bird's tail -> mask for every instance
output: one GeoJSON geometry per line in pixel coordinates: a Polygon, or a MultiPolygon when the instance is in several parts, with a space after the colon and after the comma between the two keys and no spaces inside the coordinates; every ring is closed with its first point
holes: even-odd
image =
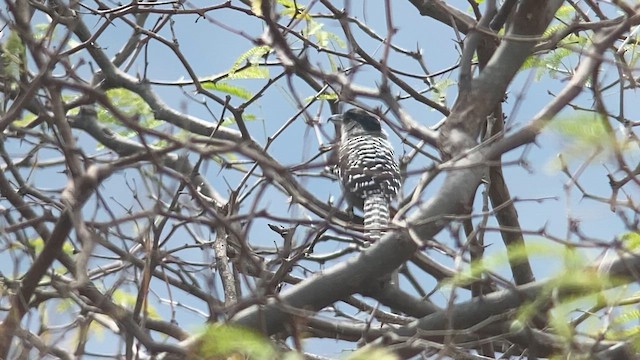
{"type": "Polygon", "coordinates": [[[372,242],[380,240],[388,227],[389,221],[389,204],[386,198],[381,194],[373,194],[366,197],[364,201],[363,212],[364,210],[364,234],[372,242]]]}

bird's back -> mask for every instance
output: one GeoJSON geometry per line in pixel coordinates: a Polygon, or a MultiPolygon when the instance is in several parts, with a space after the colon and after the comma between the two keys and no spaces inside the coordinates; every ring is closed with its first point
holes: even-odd
{"type": "Polygon", "coordinates": [[[393,149],[387,139],[381,136],[364,134],[359,136],[344,137],[339,150],[339,169],[343,187],[349,203],[356,208],[362,209],[364,205],[364,199],[372,195],[382,195],[388,203],[397,195],[400,185],[400,176],[398,167],[394,157],[393,149]]]}

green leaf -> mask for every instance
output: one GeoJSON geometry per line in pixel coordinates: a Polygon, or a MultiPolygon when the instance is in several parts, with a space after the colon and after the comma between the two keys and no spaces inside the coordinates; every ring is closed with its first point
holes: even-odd
{"type": "Polygon", "coordinates": [[[605,338],[609,340],[630,342],[635,351],[640,350],[640,326],[636,324],[640,318],[640,310],[632,308],[626,308],[622,313],[614,318],[612,322],[612,326],[605,332],[605,338]]]}
{"type": "Polygon", "coordinates": [[[324,48],[328,47],[333,42],[337,46],[341,48],[345,48],[346,44],[339,36],[334,33],[327,31],[323,30],[324,24],[316,21],[311,18],[309,18],[307,22],[307,26],[303,29],[302,33],[305,38],[310,38],[315,37],[317,44],[324,48]]]}
{"type": "Polygon", "coordinates": [[[563,147],[560,152],[569,159],[582,159],[596,155],[600,157],[605,157],[614,152],[623,151],[627,149],[626,145],[616,139],[614,134],[610,134],[606,123],[607,119],[594,112],[584,111],[579,110],[574,112],[568,116],[560,117],[552,122],[548,127],[547,131],[551,131],[561,137],[561,143],[563,147]]]}
{"type": "Polygon", "coordinates": [[[338,95],[336,93],[332,92],[326,92],[328,93],[323,93],[319,95],[315,96],[309,96],[303,100],[307,103],[315,99],[322,100],[336,100],[338,99],[338,95]]]}
{"type": "Polygon", "coordinates": [[[18,33],[12,30],[7,38],[7,39],[3,46],[5,50],[6,50],[13,54],[17,54],[25,51],[25,47],[18,33]]]}
{"type": "Polygon", "coordinates": [[[45,36],[49,36],[49,40],[53,40],[57,39],[57,35],[56,28],[54,28],[52,32],[51,30],[51,24],[49,23],[39,23],[34,26],[34,30],[33,33],[34,39],[41,40],[45,38],[45,36]]]}
{"type": "MultiPolygon", "coordinates": [[[[345,48],[347,47],[346,42],[341,39],[338,35],[332,32],[323,31],[322,33],[321,31],[322,36],[327,38],[330,41],[336,45],[341,48],[345,48]]],[[[319,40],[320,42],[320,38],[318,36],[319,40]]]]}
{"type": "Polygon", "coordinates": [[[255,64],[259,63],[262,58],[271,51],[271,47],[267,45],[254,47],[248,50],[239,56],[234,62],[228,73],[233,73],[240,69],[243,65],[247,62],[251,64],[255,64]]]}
{"type": "Polygon", "coordinates": [[[558,335],[564,338],[567,343],[571,341],[574,336],[575,330],[571,323],[566,319],[570,318],[570,314],[575,308],[566,302],[562,302],[564,303],[557,304],[550,310],[548,318],[551,326],[552,326],[554,334],[558,335]]]}
{"type": "MultiPolygon", "coordinates": [[[[555,78],[560,69],[566,69],[570,72],[573,66],[569,64],[563,64],[569,59],[575,59],[576,48],[583,48],[590,43],[588,36],[579,36],[575,34],[570,34],[559,42],[557,48],[543,55],[536,55],[528,58],[520,69],[520,71],[532,68],[538,68],[535,79],[537,81],[541,79],[543,75],[548,74],[553,78],[555,78]]],[[[543,33],[543,37],[551,37],[556,33],[565,29],[567,26],[561,23],[549,26],[543,33]]]]}
{"type": "MultiPolygon", "coordinates": [[[[149,105],[137,94],[129,90],[123,88],[109,89],[106,93],[112,103],[116,105],[118,109],[128,116],[138,116],[141,125],[146,126],[154,122],[155,119],[149,105]]],[[[113,116],[110,111],[102,107],[98,107],[98,120],[103,123],[120,124],[120,121],[113,116]]]]}
{"type": "Polygon", "coordinates": [[[275,358],[277,354],[275,350],[269,341],[258,333],[248,329],[232,325],[211,325],[206,328],[205,333],[201,336],[201,340],[195,349],[196,355],[206,359],[213,358],[243,358],[241,356],[255,360],[267,360],[275,358]]]}
{"type": "Polygon", "coordinates": [[[262,0],[251,0],[251,9],[254,14],[258,16],[262,16],[262,12],[261,8],[262,0]]]}
{"type": "Polygon", "coordinates": [[[286,15],[292,18],[297,18],[301,16],[306,20],[310,20],[312,19],[305,7],[294,1],[290,0],[277,0],[277,2],[285,8],[281,12],[282,15],[286,15]]]}
{"type": "Polygon", "coordinates": [[[640,320],[640,310],[636,309],[631,309],[627,311],[626,311],[619,316],[616,317],[613,322],[615,324],[623,324],[640,320]]]}
{"type": "Polygon", "coordinates": [[[132,307],[135,305],[137,296],[131,293],[128,293],[124,291],[120,290],[115,290],[112,295],[112,300],[117,304],[123,307],[128,308],[132,307]]]}
{"type": "MultiPolygon", "coordinates": [[[[36,255],[39,255],[44,249],[45,244],[44,240],[40,237],[29,239],[28,244],[33,250],[36,255]]],[[[66,255],[73,256],[75,252],[75,247],[69,242],[67,241],[63,243],[62,250],[66,255]]],[[[57,269],[56,268],[56,272],[61,274],[66,271],[62,267],[57,269]]],[[[15,247],[22,247],[22,245],[17,245],[21,243],[15,243],[15,247]]]]}
{"type": "Polygon", "coordinates": [[[432,94],[431,99],[443,105],[446,105],[446,95],[447,89],[455,83],[452,79],[445,78],[435,83],[432,87],[432,94]]]}
{"type": "MultiPolygon", "coordinates": [[[[133,309],[137,301],[137,293],[130,293],[120,289],[116,289],[112,294],[112,298],[115,303],[125,308],[129,309],[133,309]]],[[[147,302],[145,310],[150,318],[155,319],[159,319],[161,318],[157,310],[147,302]]]]}
{"type": "Polygon", "coordinates": [[[567,27],[566,25],[562,24],[553,24],[544,30],[542,36],[545,37],[549,37],[553,35],[555,33],[567,27]]]}
{"type": "Polygon", "coordinates": [[[250,91],[244,88],[219,81],[215,83],[209,82],[202,83],[202,86],[207,89],[226,93],[247,100],[254,96],[250,91]]]}
{"type": "Polygon", "coordinates": [[[556,18],[568,20],[572,18],[575,13],[575,10],[573,6],[569,5],[562,5],[557,11],[555,15],[556,18]]]}
{"type": "Polygon", "coordinates": [[[55,307],[56,308],[56,312],[61,313],[67,312],[73,308],[75,304],[75,302],[70,299],[61,298],[57,303],[55,307]]]}
{"type": "Polygon", "coordinates": [[[626,246],[629,250],[634,250],[640,247],[640,233],[638,232],[628,232],[630,233],[623,234],[621,238],[622,241],[626,246]]]}
{"type": "Polygon", "coordinates": [[[286,8],[280,12],[282,13],[280,14],[286,15],[294,19],[298,17],[302,14],[304,19],[311,19],[311,16],[306,12],[301,11],[299,7],[298,9],[292,8],[286,8]]]}
{"type": "Polygon", "coordinates": [[[18,33],[11,30],[6,40],[1,46],[0,59],[2,62],[2,67],[0,67],[1,75],[6,76],[12,79],[16,79],[18,78],[26,56],[26,52],[25,47],[18,33]]]}
{"type": "Polygon", "coordinates": [[[12,122],[12,125],[19,127],[24,127],[36,119],[36,115],[32,113],[25,113],[21,119],[16,120],[12,122]]]}
{"type": "MultiPolygon", "coordinates": [[[[253,121],[257,119],[257,115],[249,113],[244,113],[242,114],[242,118],[245,122],[248,121],[253,121]]],[[[226,125],[235,124],[236,122],[235,118],[231,116],[227,117],[225,117],[223,121],[223,125],[228,126],[226,125]]]]}
{"type": "Polygon", "coordinates": [[[307,38],[311,37],[317,33],[323,28],[324,24],[321,23],[316,21],[308,21],[307,24],[306,28],[302,31],[303,36],[307,38]]]}
{"type": "Polygon", "coordinates": [[[65,254],[69,255],[73,255],[75,251],[75,249],[73,245],[70,242],[66,241],[63,245],[62,250],[65,254]]]}
{"type": "Polygon", "coordinates": [[[230,79],[269,79],[270,77],[268,68],[256,66],[254,65],[234,72],[230,72],[227,78],[230,79]]]}
{"type": "MultiPolygon", "coordinates": [[[[297,4],[292,0],[277,0],[277,3],[282,5],[285,7],[295,7],[296,5],[297,4]]],[[[299,8],[300,6],[301,5],[297,5],[299,8]]]]}
{"type": "Polygon", "coordinates": [[[42,238],[41,237],[37,237],[29,240],[29,244],[34,250],[36,254],[37,254],[41,253],[44,247],[44,242],[42,238]]]}
{"type": "Polygon", "coordinates": [[[640,60],[640,51],[638,51],[639,37],[636,37],[635,40],[624,46],[623,47],[625,54],[631,54],[629,61],[629,67],[631,68],[635,68],[639,58],[640,60]]]}
{"type": "MultiPolygon", "coordinates": [[[[135,116],[139,125],[146,128],[151,129],[163,124],[162,121],[155,119],[154,115],[149,105],[136,93],[123,88],[108,89],[106,94],[114,105],[127,116],[131,117],[135,116]]],[[[120,120],[112,114],[112,112],[101,106],[97,106],[97,117],[99,122],[110,125],[112,130],[122,136],[127,137],[132,137],[138,133],[120,122],[120,120]]],[[[102,144],[97,146],[101,148],[102,144]]]]}
{"type": "Polygon", "coordinates": [[[559,118],[550,125],[550,129],[561,135],[574,141],[584,143],[589,146],[596,145],[601,142],[602,138],[607,137],[607,133],[602,123],[598,114],[582,111],[578,111],[572,115],[563,118],[559,118]]]}

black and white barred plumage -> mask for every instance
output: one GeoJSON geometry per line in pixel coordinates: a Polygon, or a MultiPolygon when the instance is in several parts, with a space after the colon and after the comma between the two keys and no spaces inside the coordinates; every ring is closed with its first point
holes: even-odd
{"type": "Polygon", "coordinates": [[[340,115],[333,116],[332,120],[340,121],[342,134],[338,154],[338,171],[346,199],[350,205],[363,210],[365,234],[371,241],[379,240],[388,226],[389,220],[389,205],[399,192],[401,181],[398,165],[396,161],[393,149],[381,127],[379,119],[361,109],[353,108],[340,115]]]}

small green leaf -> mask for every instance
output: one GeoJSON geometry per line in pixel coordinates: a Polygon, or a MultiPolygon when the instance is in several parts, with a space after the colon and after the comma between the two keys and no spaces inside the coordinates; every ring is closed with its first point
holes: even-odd
{"type": "Polygon", "coordinates": [[[310,96],[304,99],[306,103],[307,103],[315,99],[322,100],[337,100],[339,96],[335,93],[331,92],[326,92],[328,93],[323,93],[319,95],[315,96],[310,96]]]}
{"type": "Polygon", "coordinates": [[[258,16],[262,16],[262,12],[261,8],[262,0],[251,0],[251,9],[254,14],[258,16]]]}
{"type": "Polygon", "coordinates": [[[446,97],[447,89],[455,83],[452,79],[445,78],[433,84],[432,90],[432,94],[431,99],[443,105],[446,105],[446,97]]]}
{"type": "MultiPolygon", "coordinates": [[[[118,289],[113,292],[112,296],[113,302],[125,308],[129,309],[133,309],[137,301],[137,294],[127,292],[123,290],[118,289]]],[[[161,318],[159,314],[155,308],[147,303],[145,310],[150,318],[155,319],[159,319],[161,318]]]]}
{"type": "Polygon", "coordinates": [[[630,310],[624,312],[615,318],[613,322],[615,324],[623,324],[640,320],[640,310],[636,309],[628,309],[630,310]]]}
{"type": "Polygon", "coordinates": [[[545,37],[549,37],[553,35],[555,33],[561,30],[566,28],[567,26],[563,24],[555,24],[551,25],[544,30],[542,36],[545,37]]]}
{"type": "Polygon", "coordinates": [[[18,79],[22,67],[26,56],[25,47],[18,33],[11,30],[5,42],[1,45],[0,60],[2,61],[2,65],[0,68],[1,73],[0,75],[5,76],[11,79],[18,79]]]}
{"type": "Polygon", "coordinates": [[[211,82],[202,83],[202,86],[207,89],[217,91],[223,92],[228,94],[233,95],[246,100],[250,99],[253,95],[251,92],[244,88],[223,82],[217,82],[215,83],[211,82]]]}
{"type": "MultiPolygon", "coordinates": [[[[347,46],[345,42],[336,34],[332,32],[324,31],[321,32],[323,38],[325,38],[329,41],[333,42],[336,45],[341,48],[346,48],[347,46]]],[[[320,36],[319,34],[318,38],[320,42],[321,41],[320,36]]],[[[326,45],[322,45],[325,46],[326,48],[326,45]]]]}
{"type": "MultiPolygon", "coordinates": [[[[247,113],[243,113],[242,116],[243,121],[253,121],[257,119],[257,117],[255,114],[247,113]]],[[[236,123],[236,119],[234,117],[228,116],[230,117],[225,117],[223,120],[223,125],[227,125],[234,124],[236,123]]]]}
{"type": "Polygon", "coordinates": [[[228,73],[234,73],[239,69],[247,62],[251,64],[255,64],[259,63],[262,58],[271,51],[271,47],[265,45],[261,46],[254,47],[248,50],[239,56],[234,62],[228,73]]]}
{"type": "Polygon", "coordinates": [[[19,127],[24,127],[36,119],[36,115],[35,115],[31,113],[25,113],[23,117],[20,119],[16,120],[12,122],[12,125],[19,127]]]}
{"type": "Polygon", "coordinates": [[[575,330],[571,323],[567,321],[570,313],[573,309],[573,307],[571,307],[566,303],[557,304],[549,311],[548,318],[553,329],[554,334],[558,335],[562,337],[568,342],[574,337],[575,330]]]}
{"type": "Polygon", "coordinates": [[[4,43],[3,48],[9,52],[9,53],[14,55],[19,54],[25,51],[25,47],[18,33],[12,30],[7,38],[6,42],[4,43]]]}
{"type": "MultiPolygon", "coordinates": [[[[149,105],[137,94],[129,90],[122,88],[117,88],[113,89],[109,89],[106,93],[112,103],[117,105],[118,109],[129,116],[137,115],[139,118],[140,123],[145,126],[151,121],[154,120],[153,114],[149,105]]],[[[98,110],[98,121],[105,123],[112,123],[121,124],[111,113],[101,106],[98,110]]]]}
{"type": "Polygon", "coordinates": [[[640,326],[636,325],[636,324],[640,318],[640,310],[632,308],[627,308],[619,315],[614,318],[611,325],[604,334],[606,339],[617,341],[625,341],[631,344],[635,351],[640,350],[640,326]]]}
{"type": "Polygon", "coordinates": [[[270,77],[268,68],[256,66],[251,66],[234,72],[230,72],[227,79],[267,79],[270,77]]]}
{"type": "Polygon", "coordinates": [[[286,8],[280,12],[282,13],[280,14],[286,15],[292,18],[296,18],[300,16],[302,14],[304,19],[311,19],[311,17],[307,12],[303,12],[298,8],[299,9],[291,8],[286,8]]]}
{"type": "Polygon", "coordinates": [[[323,28],[324,24],[314,21],[308,21],[307,24],[306,28],[302,31],[304,37],[308,38],[314,35],[320,31],[323,28]]]}
{"type": "Polygon", "coordinates": [[[541,67],[544,66],[544,63],[540,57],[536,55],[532,55],[532,56],[527,57],[520,70],[524,70],[528,69],[541,67]]]}
{"type": "Polygon", "coordinates": [[[197,346],[196,355],[206,359],[213,358],[243,358],[242,355],[253,360],[269,360],[275,358],[276,351],[268,340],[259,334],[251,330],[237,326],[227,325],[211,325],[206,328],[205,332],[202,336],[200,342],[197,346]]]}
{"type": "Polygon", "coordinates": [[[113,302],[123,307],[132,307],[135,305],[136,301],[136,295],[120,290],[115,290],[112,295],[113,302]]]}
{"type": "Polygon", "coordinates": [[[640,247],[640,233],[638,232],[628,232],[630,233],[623,234],[621,238],[622,241],[626,246],[629,250],[634,250],[640,247]]]}
{"type": "Polygon", "coordinates": [[[600,120],[598,115],[588,112],[579,111],[571,116],[560,118],[553,122],[550,128],[562,136],[577,142],[584,143],[589,146],[592,146],[600,143],[603,137],[607,137],[606,131],[600,120]]]}
{"type": "Polygon", "coordinates": [[[554,132],[562,138],[561,143],[563,147],[561,151],[568,159],[575,158],[580,159],[597,155],[600,157],[606,156],[615,151],[622,151],[626,150],[625,144],[617,140],[614,134],[610,134],[606,123],[607,119],[596,113],[587,111],[576,111],[571,116],[560,117],[552,122],[548,127],[548,131],[554,132]]]}
{"type": "Polygon", "coordinates": [[[35,39],[40,40],[45,38],[45,36],[49,36],[51,41],[57,38],[55,27],[54,30],[50,32],[51,23],[39,23],[34,26],[34,35],[33,35],[35,39]]]}
{"type": "Polygon", "coordinates": [[[73,244],[68,241],[66,241],[63,245],[62,250],[64,253],[71,256],[72,255],[75,253],[75,249],[73,245],[73,244]]]}
{"type": "Polygon", "coordinates": [[[57,303],[55,308],[58,313],[63,313],[68,311],[74,307],[75,303],[70,299],[61,298],[57,303]]]}
{"type": "Polygon", "coordinates": [[[302,6],[298,3],[294,1],[290,0],[277,0],[278,3],[284,7],[284,8],[281,12],[282,15],[286,15],[292,18],[298,18],[301,16],[306,20],[310,20],[312,19],[305,7],[302,6]]]}
{"type": "Polygon", "coordinates": [[[297,6],[300,9],[305,9],[298,4],[297,4],[292,0],[277,0],[277,3],[284,6],[285,7],[289,8],[293,8],[297,6]]]}
{"type": "Polygon", "coordinates": [[[560,19],[564,19],[568,20],[573,17],[573,14],[575,14],[575,10],[573,6],[569,5],[562,5],[556,12],[555,17],[560,19]]]}
{"type": "Polygon", "coordinates": [[[336,34],[328,31],[323,30],[324,24],[316,21],[311,18],[309,18],[307,22],[307,26],[302,33],[305,38],[309,38],[313,37],[317,40],[317,44],[324,48],[329,47],[330,43],[332,42],[336,45],[341,48],[345,48],[346,46],[345,42],[336,34]]]}
{"type": "MultiPolygon", "coordinates": [[[[136,121],[143,127],[151,129],[163,124],[163,122],[155,118],[150,106],[136,93],[123,88],[115,88],[107,90],[106,94],[112,103],[116,105],[119,110],[127,116],[132,117],[136,116],[136,121]]],[[[101,106],[97,106],[97,112],[98,122],[110,125],[111,130],[125,137],[131,137],[136,136],[138,132],[121,123],[120,119],[114,116],[112,112],[101,106]]],[[[104,147],[99,144],[98,148],[104,147]]]]}
{"type": "MultiPolygon", "coordinates": [[[[29,244],[33,249],[35,251],[36,255],[42,252],[44,248],[45,244],[42,238],[41,237],[37,237],[29,240],[29,244]]],[[[76,250],[70,242],[65,242],[63,245],[62,250],[65,254],[72,256],[76,250]]]]}
{"type": "Polygon", "coordinates": [[[43,250],[44,246],[44,242],[42,238],[40,237],[36,237],[38,238],[31,239],[29,240],[29,244],[34,250],[36,254],[38,254],[43,250]]]}

